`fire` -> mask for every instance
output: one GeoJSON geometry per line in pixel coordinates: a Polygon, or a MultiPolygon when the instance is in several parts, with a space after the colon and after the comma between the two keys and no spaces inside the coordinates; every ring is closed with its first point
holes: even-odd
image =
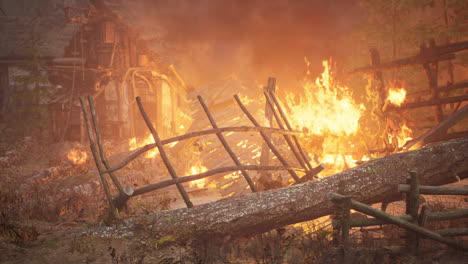
{"type": "MultiPolygon", "coordinates": [[[[129,145],[129,150],[133,150],[146,145],[150,144],[155,143],[154,139],[153,139],[152,135],[148,135],[142,140],[137,143],[137,139],[135,137],[130,139],[128,143],[129,145]]],[[[152,158],[156,157],[159,153],[159,149],[158,151],[157,147],[146,152],[145,157],[148,158],[152,158]]]]}
{"type": "MultiPolygon", "coordinates": [[[[199,163],[195,165],[190,168],[188,173],[186,173],[190,175],[199,174],[205,172],[208,170],[207,167],[204,166],[199,163]]],[[[205,187],[206,178],[205,180],[205,178],[197,180],[193,181],[192,180],[189,184],[190,187],[198,188],[202,188],[205,187]]]]}
{"type": "Polygon", "coordinates": [[[76,148],[74,148],[69,151],[67,155],[68,160],[72,162],[73,164],[77,165],[81,165],[86,163],[87,159],[87,154],[86,152],[76,148]]]}
{"type": "Polygon", "coordinates": [[[348,88],[337,85],[333,78],[328,61],[323,61],[324,72],[316,79],[314,83],[310,81],[305,82],[303,86],[305,95],[298,98],[300,103],[296,104],[297,98],[294,94],[288,94],[287,99],[288,103],[291,107],[291,117],[292,121],[297,127],[304,128],[311,134],[320,135],[328,134],[340,136],[341,135],[351,135],[356,133],[359,126],[358,122],[364,109],[364,105],[359,105],[355,103],[348,88]]]}
{"type": "Polygon", "coordinates": [[[405,101],[406,97],[406,90],[403,88],[390,88],[388,92],[387,100],[391,103],[397,106],[399,106],[405,101]]]}
{"type": "Polygon", "coordinates": [[[408,141],[414,138],[412,137],[413,131],[405,124],[403,124],[399,132],[400,133],[397,133],[396,137],[398,140],[398,146],[399,148],[403,147],[406,143],[408,141]]]}
{"type": "MultiPolygon", "coordinates": [[[[350,154],[342,155],[354,147],[350,143],[350,137],[357,134],[359,127],[359,121],[365,108],[362,104],[356,104],[348,87],[342,86],[335,81],[328,61],[323,61],[324,72],[313,82],[308,80],[303,84],[304,94],[299,97],[293,94],[289,94],[285,97],[290,108],[290,113],[291,121],[295,127],[307,132],[307,133],[321,137],[323,140],[320,148],[323,153],[314,153],[319,155],[322,163],[323,162],[327,165],[327,169],[320,174],[330,175],[355,166],[355,161],[350,154]]],[[[310,146],[315,149],[318,146],[310,146]]]]}

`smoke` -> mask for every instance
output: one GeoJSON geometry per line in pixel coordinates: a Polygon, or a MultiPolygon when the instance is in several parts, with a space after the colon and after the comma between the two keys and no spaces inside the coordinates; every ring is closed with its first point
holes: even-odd
{"type": "Polygon", "coordinates": [[[316,0],[157,0],[137,0],[133,1],[125,1],[125,12],[130,15],[130,22],[141,30],[143,37],[150,41],[153,49],[157,51],[170,62],[174,64],[186,79],[196,87],[235,73],[243,78],[250,78],[263,82],[270,76],[278,77],[279,86],[290,83],[303,77],[306,70],[304,60],[306,56],[311,62],[311,74],[321,72],[321,60],[331,57],[341,57],[339,39],[349,31],[357,21],[353,1],[347,0],[324,1],[316,0]]]}

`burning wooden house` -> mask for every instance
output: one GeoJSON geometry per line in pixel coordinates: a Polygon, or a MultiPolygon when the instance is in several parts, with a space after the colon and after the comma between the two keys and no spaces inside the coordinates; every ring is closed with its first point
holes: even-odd
{"type": "Polygon", "coordinates": [[[187,116],[186,89],[183,79],[179,76],[174,67],[161,61],[158,54],[155,54],[140,35],[108,9],[99,9],[88,7],[88,1],[56,1],[54,10],[42,10],[49,15],[35,19],[34,14],[17,2],[4,5],[4,11],[10,13],[2,16],[4,43],[1,56],[1,105],[3,117],[8,116],[13,109],[17,109],[24,103],[24,98],[14,101],[15,95],[26,97],[35,97],[27,102],[45,108],[41,119],[48,120],[51,138],[55,141],[64,139],[73,140],[84,140],[83,126],[77,97],[91,94],[99,106],[99,118],[103,126],[103,133],[116,139],[125,139],[145,136],[140,134],[143,124],[134,114],[136,107],[132,102],[134,97],[141,96],[149,106],[148,113],[155,119],[155,124],[164,136],[169,136],[179,132],[189,120],[187,116]],[[47,28],[51,21],[57,24],[57,28],[47,28]],[[29,83],[39,83],[38,87],[27,87],[29,83]],[[175,126],[175,119],[179,125],[175,126]]]}

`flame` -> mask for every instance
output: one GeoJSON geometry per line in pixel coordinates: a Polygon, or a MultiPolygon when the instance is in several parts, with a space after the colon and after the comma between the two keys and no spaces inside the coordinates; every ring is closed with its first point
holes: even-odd
{"type": "Polygon", "coordinates": [[[68,160],[72,162],[73,164],[77,165],[81,165],[86,163],[87,159],[87,154],[86,152],[76,148],[74,148],[69,151],[67,155],[68,160]]]}
{"type": "Polygon", "coordinates": [[[359,105],[355,103],[348,88],[338,85],[334,82],[328,61],[323,61],[324,72],[318,77],[314,83],[310,81],[305,82],[303,86],[305,95],[298,98],[300,104],[295,104],[297,96],[291,93],[287,95],[288,104],[291,105],[291,118],[296,127],[304,128],[312,134],[319,135],[329,134],[336,135],[351,135],[356,133],[359,127],[358,122],[364,109],[364,105],[359,105]]]}
{"type": "Polygon", "coordinates": [[[399,148],[403,147],[406,143],[408,141],[414,138],[412,137],[413,131],[405,124],[404,123],[396,135],[396,137],[398,140],[398,146],[399,148]]]}
{"type": "Polygon", "coordinates": [[[403,88],[390,88],[388,92],[387,100],[391,103],[397,106],[400,106],[405,100],[407,91],[403,88]]]}
{"type": "MultiPolygon", "coordinates": [[[[190,168],[188,173],[186,173],[190,175],[199,174],[205,172],[208,170],[207,167],[204,166],[199,163],[190,168]]],[[[205,186],[206,180],[207,179],[203,178],[201,179],[189,182],[189,186],[191,187],[198,188],[202,188],[205,186]]]]}
{"type": "MultiPolygon", "coordinates": [[[[134,150],[138,148],[142,147],[149,144],[155,143],[154,139],[153,139],[152,135],[149,135],[144,138],[144,139],[137,142],[137,140],[135,137],[130,139],[128,143],[129,147],[129,150],[134,150]]],[[[148,158],[153,158],[159,155],[159,149],[158,151],[157,147],[146,152],[145,157],[148,158]]]]}
{"type": "MultiPolygon", "coordinates": [[[[356,104],[348,87],[342,86],[335,81],[328,61],[323,61],[324,72],[313,82],[308,80],[303,84],[304,94],[299,97],[291,93],[286,96],[287,103],[290,107],[290,115],[292,124],[296,127],[310,134],[318,136],[323,139],[322,143],[312,143],[315,144],[322,144],[320,148],[323,153],[313,153],[319,155],[320,160],[327,165],[327,169],[320,174],[322,175],[330,175],[355,166],[356,160],[352,159],[352,155],[343,155],[355,146],[350,143],[350,137],[357,134],[359,127],[359,121],[365,108],[362,104],[356,104]]],[[[307,75],[311,74],[308,70],[307,75]]]]}

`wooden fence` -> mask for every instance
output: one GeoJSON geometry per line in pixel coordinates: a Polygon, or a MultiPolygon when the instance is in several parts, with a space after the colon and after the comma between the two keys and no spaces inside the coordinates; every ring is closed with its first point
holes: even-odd
{"type": "Polygon", "coordinates": [[[197,97],[213,128],[209,130],[199,131],[167,139],[161,140],[151,121],[145,111],[141,98],[137,97],[136,100],[141,114],[156,143],[149,144],[136,150],[115,166],[111,168],[104,149],[94,104],[92,96],[88,96],[88,101],[92,124],[89,117],[88,109],[84,97],[79,97],[90,143],[90,147],[109,205],[111,217],[119,219],[119,212],[130,198],[142,194],[169,186],[176,185],[188,209],[194,206],[182,183],[202,179],[219,173],[240,171],[252,192],[258,192],[257,188],[247,171],[252,170],[262,171],[275,170],[287,170],[295,183],[299,183],[316,178],[316,174],[323,170],[323,166],[312,167],[305,152],[301,146],[296,136],[302,132],[292,130],[291,126],[274,94],[266,91],[265,96],[267,100],[267,104],[275,118],[280,128],[262,127],[243,104],[236,94],[234,98],[241,109],[254,126],[250,127],[219,127],[207,107],[202,97],[197,97]],[[217,168],[201,173],[187,176],[179,177],[165,151],[164,145],[195,137],[205,136],[206,135],[215,134],[236,166],[217,168]],[[123,187],[114,172],[121,169],[147,151],[154,148],[158,148],[160,156],[172,179],[145,186],[135,190],[128,186],[123,187]],[[251,132],[254,131],[258,132],[266,144],[283,166],[242,165],[223,135],[224,132],[251,132]],[[269,136],[270,133],[278,133],[284,135],[285,140],[301,168],[296,168],[290,165],[271,140],[269,136]],[[117,195],[113,195],[107,179],[107,174],[118,191],[117,195]],[[297,171],[302,172],[303,176],[299,178],[297,171]]]}
{"type": "Polygon", "coordinates": [[[333,220],[333,225],[335,232],[335,240],[339,245],[343,247],[345,254],[350,245],[349,240],[349,232],[351,228],[358,227],[379,226],[392,224],[403,228],[408,231],[404,233],[407,248],[413,255],[417,255],[419,250],[419,244],[420,238],[428,238],[445,244],[454,248],[467,251],[468,245],[456,240],[448,238],[454,236],[464,236],[468,235],[468,228],[459,228],[443,229],[435,231],[430,230],[424,227],[428,221],[438,221],[468,218],[468,209],[459,209],[447,212],[430,212],[430,208],[426,205],[419,206],[420,194],[441,195],[468,195],[468,187],[450,187],[430,186],[420,185],[416,171],[411,171],[406,184],[399,184],[398,191],[406,194],[406,215],[395,216],[365,204],[356,201],[347,196],[336,193],[330,193],[329,197],[335,206],[335,216],[333,220]],[[352,209],[375,218],[350,218],[350,212],[351,208],[352,209]]]}

